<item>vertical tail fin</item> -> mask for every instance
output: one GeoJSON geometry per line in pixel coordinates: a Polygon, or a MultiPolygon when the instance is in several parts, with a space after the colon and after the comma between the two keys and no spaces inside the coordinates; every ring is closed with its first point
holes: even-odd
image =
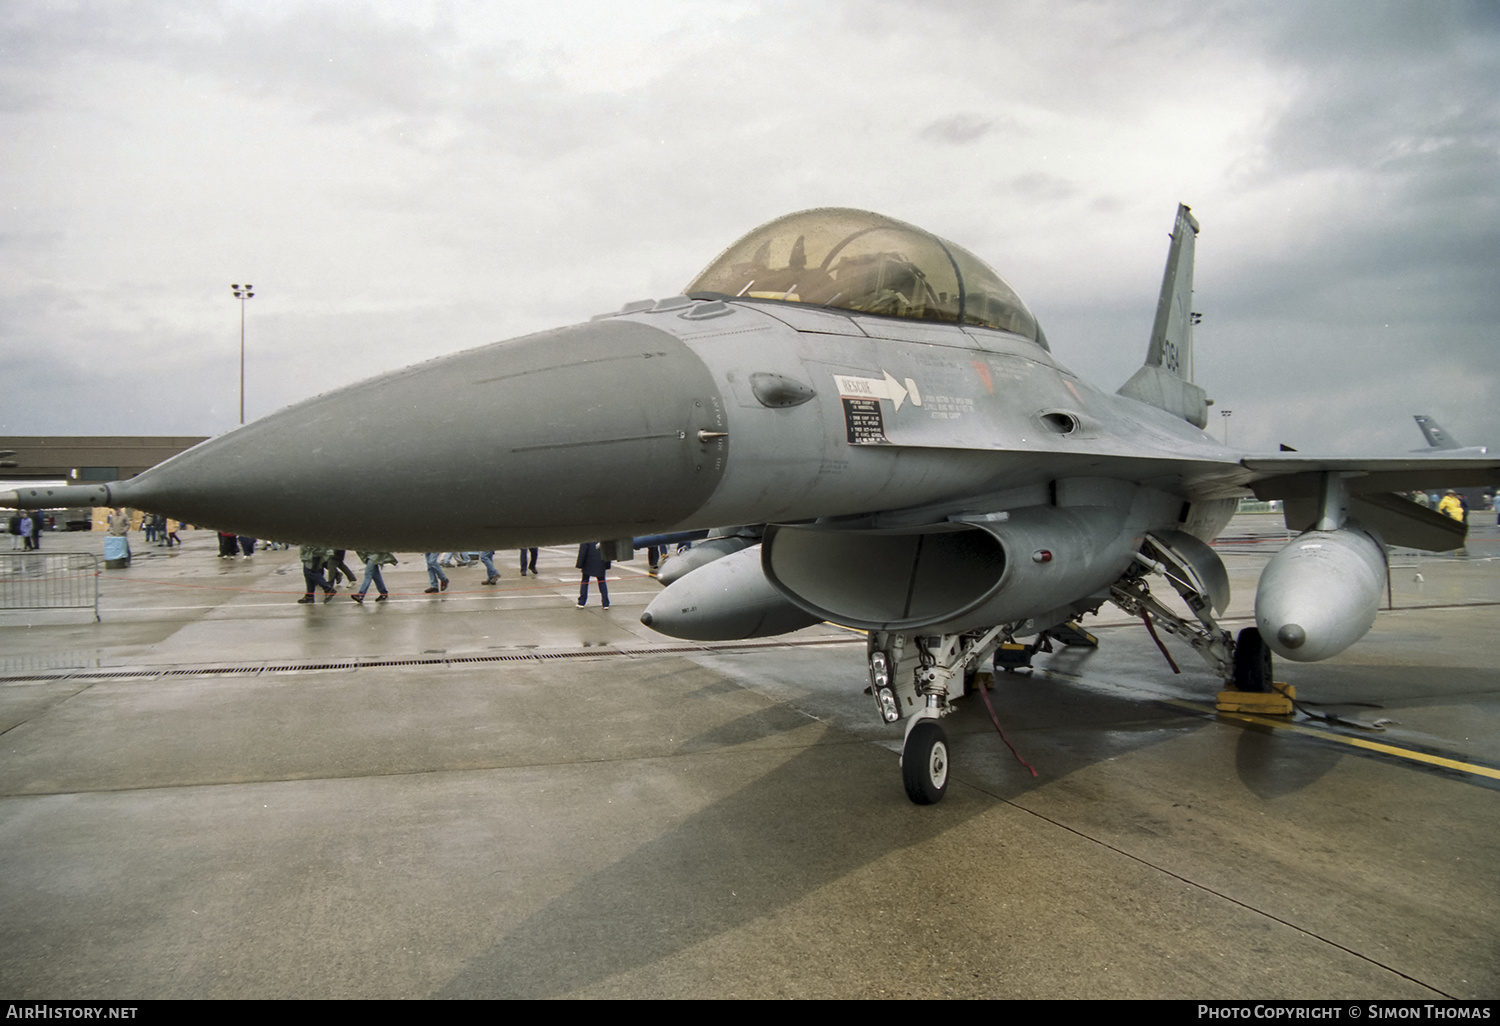
{"type": "Polygon", "coordinates": [[[1186,205],[1179,205],[1145,366],[1161,366],[1188,381],[1192,382],[1192,329],[1194,317],[1191,311],[1195,246],[1199,225],[1186,205]]]}
{"type": "Polygon", "coordinates": [[[1414,415],[1415,420],[1427,441],[1429,448],[1449,450],[1461,448],[1460,444],[1430,417],[1426,415],[1414,415]]]}
{"type": "Polygon", "coordinates": [[[1192,382],[1192,328],[1197,318],[1191,311],[1195,241],[1200,226],[1186,205],[1179,204],[1154,324],[1144,365],[1117,393],[1123,396],[1157,407],[1182,418],[1200,428],[1206,427],[1208,402],[1204,391],[1192,382]]]}

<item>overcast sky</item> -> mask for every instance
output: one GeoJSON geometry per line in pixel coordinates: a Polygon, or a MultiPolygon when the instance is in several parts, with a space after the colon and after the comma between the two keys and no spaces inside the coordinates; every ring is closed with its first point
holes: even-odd
{"type": "Polygon", "coordinates": [[[0,4],[0,433],[217,434],[237,423],[240,310],[229,283],[255,284],[246,312],[248,417],[415,360],[577,321],[637,299],[674,295],[735,237],[780,214],[818,205],[866,207],[918,224],[971,249],[1006,277],[1038,315],[1060,360],[1100,387],[1118,388],[1144,356],[1176,203],[1187,202],[1199,218],[1197,380],[1231,417],[1231,442],[1244,447],[1396,452],[1422,444],[1410,415],[1428,412],[1466,444],[1500,443],[1500,2],[1125,3],[904,0],[574,3],[60,2],[0,4]]]}

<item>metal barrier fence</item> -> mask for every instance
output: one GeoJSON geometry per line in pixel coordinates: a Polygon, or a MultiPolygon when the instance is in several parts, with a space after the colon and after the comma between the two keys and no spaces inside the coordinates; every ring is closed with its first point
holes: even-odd
{"type": "Polygon", "coordinates": [[[95,622],[99,621],[99,559],[90,553],[23,551],[0,553],[0,610],[60,609],[75,608],[92,610],[95,622]]]}

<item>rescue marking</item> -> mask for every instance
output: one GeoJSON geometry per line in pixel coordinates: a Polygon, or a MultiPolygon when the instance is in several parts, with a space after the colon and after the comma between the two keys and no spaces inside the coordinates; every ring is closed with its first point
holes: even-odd
{"type": "Polygon", "coordinates": [[[850,445],[890,444],[885,432],[882,413],[878,400],[841,397],[846,424],[846,437],[850,445]]]}
{"type": "Polygon", "coordinates": [[[835,374],[834,378],[841,397],[857,399],[887,399],[893,402],[897,412],[909,396],[914,406],[920,407],[922,403],[920,392],[912,378],[906,378],[904,386],[887,371],[882,370],[883,379],[868,378],[835,374]]]}

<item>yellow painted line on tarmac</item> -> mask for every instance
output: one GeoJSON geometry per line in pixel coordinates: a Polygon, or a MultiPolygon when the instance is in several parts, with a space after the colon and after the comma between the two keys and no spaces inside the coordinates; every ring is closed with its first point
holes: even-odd
{"type": "Polygon", "coordinates": [[[1464,762],[1353,736],[1343,735],[1271,718],[1242,713],[1219,712],[1213,705],[1177,700],[1167,700],[1165,704],[1197,712],[1211,714],[1224,719],[1235,720],[1276,729],[1289,731],[1426,764],[1494,779],[1500,780],[1500,769],[1464,762]]]}

